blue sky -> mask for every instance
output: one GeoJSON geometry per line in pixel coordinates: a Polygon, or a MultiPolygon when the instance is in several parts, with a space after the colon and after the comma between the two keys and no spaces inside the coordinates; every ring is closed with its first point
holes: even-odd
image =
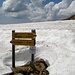
{"type": "Polygon", "coordinates": [[[53,21],[68,17],[68,16],[75,15],[75,10],[74,12],[75,8],[74,10],[75,2],[75,0],[69,0],[71,1],[67,0],[0,0],[0,23],[20,23],[29,22],[33,22],[48,21],[53,21]],[[2,3],[5,1],[4,5],[2,7],[2,3]]]}
{"type": "Polygon", "coordinates": [[[0,8],[3,2],[3,0],[0,0],[0,8]]]}
{"type": "Polygon", "coordinates": [[[50,2],[53,2],[58,3],[62,0],[47,0],[43,3],[46,4],[50,2]]]}

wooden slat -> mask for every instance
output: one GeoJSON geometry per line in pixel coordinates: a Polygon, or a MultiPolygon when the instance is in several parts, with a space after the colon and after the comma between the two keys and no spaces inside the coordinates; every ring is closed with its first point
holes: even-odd
{"type": "Polygon", "coordinates": [[[34,46],[34,40],[13,40],[9,43],[12,43],[14,45],[23,45],[30,46],[34,46]]]}
{"type": "Polygon", "coordinates": [[[21,33],[21,32],[18,33],[17,31],[15,34],[14,33],[12,37],[15,38],[34,38],[35,36],[35,34],[33,33],[28,33],[30,32],[25,33],[21,33]]]}

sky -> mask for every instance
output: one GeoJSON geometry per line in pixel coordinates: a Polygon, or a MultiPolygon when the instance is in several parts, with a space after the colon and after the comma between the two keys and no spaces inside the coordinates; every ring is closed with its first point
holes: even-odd
{"type": "Polygon", "coordinates": [[[0,0],[0,24],[6,23],[10,24],[8,23],[22,23],[37,22],[41,22],[50,21],[54,21],[62,19],[69,17],[73,15],[75,15],[75,7],[74,9],[75,5],[75,0],[0,0]]]}

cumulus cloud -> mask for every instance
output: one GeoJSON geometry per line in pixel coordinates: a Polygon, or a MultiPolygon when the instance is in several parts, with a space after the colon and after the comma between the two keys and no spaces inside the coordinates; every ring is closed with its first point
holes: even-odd
{"type": "Polygon", "coordinates": [[[27,10],[27,7],[25,2],[27,1],[24,0],[7,0],[3,2],[2,9],[7,12],[19,12],[25,10],[27,10]]]}
{"type": "Polygon", "coordinates": [[[75,5],[75,0],[63,0],[60,2],[56,4],[53,2],[49,2],[48,4],[44,5],[43,4],[44,1],[47,1],[45,0],[5,0],[3,3],[2,8],[1,8],[5,15],[8,16],[18,18],[23,18],[23,16],[26,20],[26,18],[30,21],[44,21],[57,20],[65,18],[72,15],[75,15],[75,7],[74,9],[75,5]]]}
{"type": "Polygon", "coordinates": [[[75,16],[75,1],[72,1],[68,7],[64,9],[60,9],[60,10],[57,15],[62,17],[66,17],[67,15],[67,17],[73,15],[74,14],[75,16]]]}

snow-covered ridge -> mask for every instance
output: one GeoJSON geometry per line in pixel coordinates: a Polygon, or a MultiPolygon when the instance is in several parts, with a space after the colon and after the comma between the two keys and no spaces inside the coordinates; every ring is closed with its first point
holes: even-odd
{"type": "Polygon", "coordinates": [[[6,24],[0,25],[0,29],[10,29],[8,30],[12,29],[23,29],[21,30],[28,29],[57,29],[55,28],[60,29],[75,29],[75,20],[67,20],[65,21],[58,21],[44,22],[38,22],[32,23],[28,23],[14,24],[6,24]],[[32,28],[32,26],[33,26],[33,27],[32,28]],[[16,28],[16,27],[17,27],[18,28],[16,28]]]}
{"type": "MultiPolygon", "coordinates": [[[[39,57],[49,61],[50,65],[48,68],[48,70],[50,73],[50,75],[75,75],[75,21],[51,21],[53,22],[48,22],[32,23],[16,24],[10,24],[4,25],[0,25],[0,75],[2,75],[3,74],[11,71],[11,54],[12,50],[10,42],[11,38],[12,30],[18,31],[21,32],[30,32],[32,28],[33,29],[36,29],[36,35],[37,33],[36,42],[36,53],[35,57],[37,58],[39,57]]],[[[16,46],[16,66],[22,65],[26,63],[26,62],[30,60],[30,52],[29,47],[23,46],[16,46]]]]}

